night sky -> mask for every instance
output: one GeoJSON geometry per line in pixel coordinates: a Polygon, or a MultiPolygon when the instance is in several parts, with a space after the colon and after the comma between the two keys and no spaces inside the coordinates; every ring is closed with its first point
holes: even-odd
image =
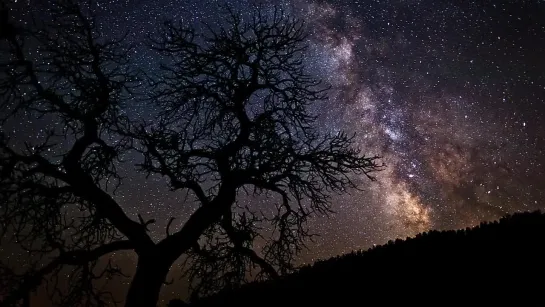
{"type": "MultiPolygon", "coordinates": [[[[544,208],[545,174],[545,1],[454,1],[450,0],[332,1],[295,0],[278,3],[290,14],[306,21],[309,32],[308,70],[332,86],[329,102],[317,109],[320,115],[320,129],[325,132],[343,130],[356,133],[357,143],[365,153],[381,155],[387,168],[376,175],[376,183],[361,177],[361,190],[333,197],[333,209],[337,213],[329,218],[317,217],[310,225],[321,235],[300,260],[305,263],[385,242],[390,239],[409,236],[425,230],[463,228],[513,212],[544,208]]],[[[161,59],[142,44],[148,33],[155,31],[163,20],[176,19],[198,26],[201,22],[220,23],[217,5],[225,1],[124,0],[120,1],[97,1],[102,30],[108,36],[130,31],[129,42],[139,45],[130,57],[134,64],[149,72],[156,69],[161,59]]],[[[158,221],[151,229],[158,240],[164,236],[164,227],[172,215],[181,223],[196,206],[183,203],[183,195],[169,192],[164,178],[146,179],[126,165],[122,171],[127,177],[115,197],[133,216],[155,217],[158,221]]],[[[26,120],[12,130],[21,137],[48,128],[26,120]]],[[[154,112],[136,101],[126,112],[132,117],[143,117],[154,112]]],[[[272,205],[266,200],[241,199],[250,206],[261,208],[272,205]]],[[[248,9],[253,1],[227,1],[237,9],[248,9]]],[[[17,3],[22,9],[35,4],[29,0],[17,3]]],[[[127,157],[130,162],[138,159],[137,155],[127,157]]]]}

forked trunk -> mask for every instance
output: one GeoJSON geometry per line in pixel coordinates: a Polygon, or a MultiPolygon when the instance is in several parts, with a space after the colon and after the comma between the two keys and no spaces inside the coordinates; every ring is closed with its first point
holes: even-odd
{"type": "Polygon", "coordinates": [[[222,185],[217,197],[209,204],[201,207],[194,212],[179,232],[169,236],[159,243],[153,251],[140,255],[138,261],[137,268],[128,292],[125,303],[125,307],[156,307],[162,285],[166,278],[172,264],[195,243],[197,242],[201,234],[209,227],[221,219],[222,213],[234,203],[236,196],[236,187],[228,183],[222,185]]]}

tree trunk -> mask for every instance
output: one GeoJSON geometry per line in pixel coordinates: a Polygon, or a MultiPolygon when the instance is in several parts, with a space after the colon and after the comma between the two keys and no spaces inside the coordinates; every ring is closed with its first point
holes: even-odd
{"type": "Polygon", "coordinates": [[[125,302],[125,307],[156,307],[162,285],[166,278],[172,264],[196,242],[204,231],[220,219],[223,213],[225,208],[229,208],[234,202],[236,197],[236,186],[229,184],[223,184],[215,200],[210,204],[201,207],[195,211],[184,225],[181,230],[158,243],[151,252],[139,254],[138,262],[136,272],[131,283],[125,302]]]}
{"type": "Polygon", "coordinates": [[[158,301],[161,288],[165,280],[172,264],[164,259],[157,256],[149,256],[139,256],[136,272],[131,283],[125,302],[125,307],[156,307],[158,301]]]}

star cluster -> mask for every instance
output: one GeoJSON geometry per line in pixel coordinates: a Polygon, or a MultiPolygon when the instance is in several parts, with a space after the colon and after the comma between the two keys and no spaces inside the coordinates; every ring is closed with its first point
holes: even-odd
{"type": "MultiPolygon", "coordinates": [[[[315,218],[310,226],[321,234],[302,257],[301,262],[308,262],[418,233],[430,229],[448,229],[466,227],[513,212],[543,208],[545,164],[545,5],[543,1],[531,1],[369,0],[349,1],[327,0],[286,0],[279,4],[292,15],[305,20],[309,34],[308,70],[331,87],[328,102],[319,108],[320,129],[326,132],[345,131],[355,133],[358,146],[368,155],[379,154],[387,167],[376,175],[377,181],[358,179],[361,190],[333,197],[332,202],[336,215],[315,218]]],[[[129,41],[137,46],[130,60],[143,69],[153,73],[161,59],[143,46],[143,40],[164,20],[173,19],[199,26],[202,21],[218,23],[217,5],[226,2],[237,9],[249,8],[254,1],[98,0],[98,6],[103,34],[116,35],[129,31],[129,41]]],[[[161,239],[170,216],[181,217],[175,221],[181,224],[194,208],[184,203],[183,196],[169,193],[163,178],[146,179],[127,168],[124,184],[115,196],[133,217],[138,213],[158,220],[152,230],[161,239]]],[[[134,116],[144,116],[154,111],[135,103],[126,111],[134,116]]],[[[22,136],[37,128],[35,123],[22,122],[16,129],[22,136]]],[[[250,206],[267,206],[267,201],[245,199],[250,206]]],[[[23,1],[19,6],[28,7],[31,1],[23,1]]]]}

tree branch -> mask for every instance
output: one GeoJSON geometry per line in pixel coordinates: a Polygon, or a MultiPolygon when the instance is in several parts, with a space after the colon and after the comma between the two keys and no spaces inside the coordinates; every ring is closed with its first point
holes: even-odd
{"type": "Polygon", "coordinates": [[[278,278],[279,276],[274,267],[261,257],[252,249],[244,246],[244,240],[234,227],[232,224],[231,211],[230,209],[223,217],[221,224],[221,226],[226,232],[229,238],[234,245],[236,250],[242,254],[246,256],[254,263],[260,267],[269,277],[274,278],[278,278]]]}
{"type": "Polygon", "coordinates": [[[5,307],[12,306],[17,302],[24,298],[37,288],[45,277],[56,270],[59,266],[66,265],[80,266],[98,259],[107,254],[117,251],[134,249],[134,244],[129,241],[118,241],[103,245],[89,251],[73,251],[61,253],[57,258],[37,271],[32,273],[31,275],[24,279],[21,285],[0,302],[0,307],[5,307]]]}

